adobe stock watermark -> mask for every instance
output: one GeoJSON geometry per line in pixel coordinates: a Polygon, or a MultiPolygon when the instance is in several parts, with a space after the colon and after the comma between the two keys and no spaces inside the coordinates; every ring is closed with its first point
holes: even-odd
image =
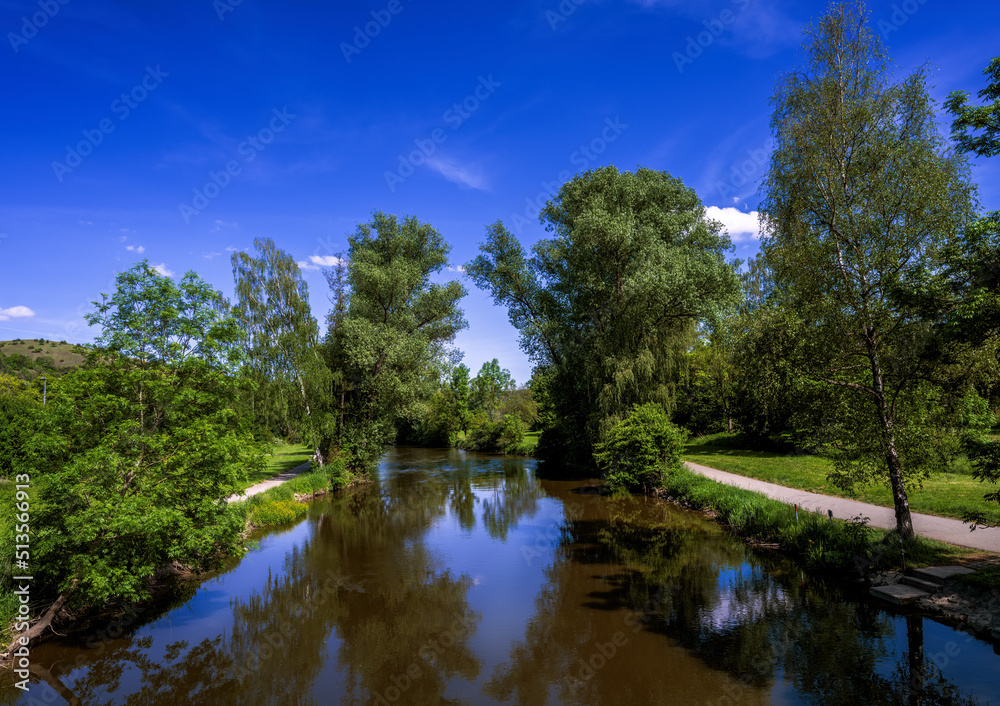
{"type": "Polygon", "coordinates": [[[546,10],[545,17],[549,24],[551,29],[555,31],[560,23],[567,21],[568,19],[585,0],[561,0],[555,10],[552,9],[546,10]]]}
{"type": "Polygon", "coordinates": [[[718,181],[713,185],[713,190],[718,191],[721,197],[728,199],[735,199],[738,192],[745,185],[756,175],[766,168],[770,155],[774,148],[775,143],[773,137],[767,140],[760,148],[746,150],[746,159],[735,162],[731,165],[728,182],[718,181]]]}
{"type": "Polygon", "coordinates": [[[210,171],[206,182],[202,187],[194,188],[191,203],[183,202],[178,205],[179,213],[185,224],[190,224],[191,218],[200,214],[207,208],[211,201],[220,195],[224,189],[228,187],[234,177],[242,173],[244,165],[253,161],[297,116],[289,113],[286,105],[280,110],[276,108],[272,111],[273,115],[268,124],[253,135],[249,136],[238,145],[236,152],[240,159],[231,159],[218,171],[210,171]]]}
{"type": "MultiPolygon", "coordinates": [[[[415,149],[407,154],[398,154],[398,167],[393,171],[384,171],[384,177],[391,192],[395,191],[396,187],[414,174],[417,167],[425,163],[449,137],[449,133],[442,127],[434,129],[428,137],[414,140],[415,149]]],[[[453,132],[463,125],[495,92],[503,84],[493,79],[493,74],[484,77],[480,74],[478,84],[473,92],[460,101],[455,103],[442,114],[442,120],[453,132]]]]}
{"type": "Polygon", "coordinates": [[[235,10],[235,8],[242,4],[243,0],[213,0],[213,8],[216,12],[218,18],[221,22],[225,19],[225,15],[235,10]]]}
{"type": "Polygon", "coordinates": [[[695,35],[687,36],[684,53],[675,50],[671,56],[679,73],[683,73],[686,66],[693,63],[710,46],[735,22],[739,12],[743,11],[751,4],[752,0],[730,0],[739,9],[735,11],[729,8],[724,9],[717,18],[703,21],[703,25],[706,29],[695,35]]]}
{"type": "Polygon", "coordinates": [[[7,37],[15,53],[19,53],[21,47],[37,36],[41,28],[46,26],[60,11],[60,7],[68,4],[71,0],[39,0],[37,4],[40,9],[30,17],[22,16],[22,25],[19,33],[9,32],[7,37]]]}
{"type": "Polygon", "coordinates": [[[390,0],[384,9],[370,11],[372,19],[361,25],[355,26],[352,42],[341,42],[339,47],[347,63],[351,63],[353,57],[362,53],[371,43],[392,21],[394,17],[403,11],[404,6],[401,0],[390,0]]]}
{"type": "MultiPolygon", "coordinates": [[[[65,176],[81,165],[84,159],[93,153],[96,148],[103,143],[104,139],[116,129],[117,125],[109,116],[98,121],[96,128],[82,130],[83,139],[75,145],[66,145],[66,156],[64,161],[53,161],[51,165],[58,182],[62,182],[65,176]]],[[[119,123],[126,120],[139,105],[146,100],[150,93],[160,86],[170,74],[161,70],[158,63],[155,68],[147,65],[146,73],[134,87],[113,100],[108,108],[117,118],[119,123]]]]}
{"type": "Polygon", "coordinates": [[[880,19],[876,25],[883,38],[887,38],[891,33],[897,31],[908,22],[911,17],[928,1],[926,0],[905,0],[904,2],[892,5],[892,12],[888,20],[884,19],[880,19]]]}
{"type": "Polygon", "coordinates": [[[534,197],[525,197],[525,209],[520,213],[514,213],[510,215],[511,226],[518,235],[526,225],[537,219],[541,210],[549,199],[556,196],[560,187],[573,177],[575,173],[585,171],[594,165],[598,157],[608,149],[629,126],[621,122],[621,118],[617,115],[614,119],[608,118],[598,136],[580,146],[569,155],[568,163],[579,168],[576,172],[565,170],[560,171],[556,179],[550,182],[544,180],[540,183],[541,189],[534,197]]]}

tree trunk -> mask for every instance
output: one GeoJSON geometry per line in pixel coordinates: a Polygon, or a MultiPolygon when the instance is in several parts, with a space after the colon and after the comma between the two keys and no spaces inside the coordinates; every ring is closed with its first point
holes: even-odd
{"type": "Polygon", "coordinates": [[[0,663],[4,660],[9,660],[15,649],[20,646],[20,638],[25,637],[28,639],[29,643],[42,634],[45,629],[49,627],[55,617],[59,612],[72,594],[73,589],[70,589],[59,596],[55,602],[50,606],[39,620],[26,631],[16,636],[10,646],[5,650],[5,654],[0,657],[0,663]]]}
{"type": "Polygon", "coordinates": [[[872,354],[870,358],[879,416],[884,436],[884,452],[888,469],[897,525],[897,530],[903,539],[911,539],[915,537],[907,495],[902,475],[902,467],[896,446],[893,415],[885,398],[884,385],[878,354],[872,354]]]}

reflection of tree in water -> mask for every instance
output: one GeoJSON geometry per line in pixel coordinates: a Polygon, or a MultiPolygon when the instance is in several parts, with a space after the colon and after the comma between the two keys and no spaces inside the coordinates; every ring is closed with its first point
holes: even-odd
{"type": "MultiPolygon", "coordinates": [[[[787,562],[762,558],[748,560],[744,546],[695,516],[666,509],[659,522],[651,522],[647,504],[630,499],[608,502],[607,518],[570,520],[554,564],[549,569],[524,641],[515,646],[507,663],[497,670],[486,689],[489,696],[522,704],[545,704],[548,685],[560,675],[580,675],[577,666],[593,652],[593,644],[609,640],[608,611],[638,611],[644,616],[638,623],[646,634],[658,634],[686,649],[714,674],[690,700],[711,703],[711,688],[721,689],[721,695],[747,703],[768,691],[781,671],[801,699],[818,704],[899,704],[955,706],[974,702],[936,672],[933,680],[925,678],[929,667],[913,637],[912,620],[909,650],[899,658],[894,675],[886,679],[875,672],[892,654],[893,623],[890,616],[866,604],[845,601],[840,594],[819,582],[801,586],[798,572],[787,562]],[[603,577],[607,589],[591,592],[591,613],[576,621],[564,620],[572,611],[582,567],[619,564],[623,569],[603,577]]],[[[620,695],[631,690],[633,703],[671,703],[683,697],[684,679],[661,678],[660,685],[640,683],[644,674],[664,675],[665,665],[652,664],[636,647],[635,641],[621,662],[608,661],[608,667],[578,681],[566,680],[558,692],[565,703],[625,702],[620,695]]]]}
{"type": "Polygon", "coordinates": [[[332,635],[340,638],[337,656],[350,678],[344,703],[367,703],[377,694],[395,695],[391,689],[400,689],[402,703],[449,703],[442,697],[450,678],[475,679],[481,664],[467,644],[479,619],[467,605],[468,580],[439,569],[420,537],[434,519],[443,515],[455,490],[455,485],[426,483],[412,498],[405,494],[413,480],[402,479],[386,488],[370,487],[314,508],[315,535],[287,555],[281,575],[269,576],[248,598],[231,601],[234,621],[231,634],[193,644],[174,642],[162,657],[150,638],[126,638],[97,658],[72,690],[85,703],[104,702],[111,693],[116,703],[134,704],[215,703],[281,704],[328,703],[333,694],[309,695],[332,655],[326,651],[332,635]],[[142,687],[128,696],[116,693],[140,680],[142,687]]]}
{"type": "Polygon", "coordinates": [[[468,581],[436,568],[434,559],[420,540],[423,530],[444,513],[454,486],[421,482],[416,472],[413,477],[400,475],[384,488],[370,488],[333,503],[334,507],[320,518],[314,539],[302,553],[290,553],[282,577],[271,581],[250,600],[238,602],[234,611],[236,621],[230,647],[239,664],[250,663],[250,676],[242,682],[249,703],[273,703],[274,692],[297,695],[299,703],[329,659],[325,646],[333,632],[341,639],[337,659],[346,669],[350,684],[344,703],[367,703],[373,695],[405,694],[404,703],[446,703],[443,696],[449,677],[476,678],[481,666],[467,644],[479,617],[472,615],[467,603],[468,581]],[[289,640],[289,648],[268,659],[260,659],[269,633],[294,620],[296,629],[289,640]],[[295,675],[302,683],[288,683],[286,676],[295,675]]]}

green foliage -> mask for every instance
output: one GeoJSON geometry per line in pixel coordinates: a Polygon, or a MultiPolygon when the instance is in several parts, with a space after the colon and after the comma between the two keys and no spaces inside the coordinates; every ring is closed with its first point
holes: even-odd
{"type": "Polygon", "coordinates": [[[401,222],[394,216],[376,212],[371,223],[361,224],[351,237],[347,280],[351,290],[349,311],[341,329],[345,371],[353,386],[344,429],[344,444],[350,470],[360,474],[373,468],[386,444],[392,441],[398,419],[417,420],[424,416],[426,400],[432,396],[449,362],[448,346],[467,324],[458,305],[466,291],[458,281],[436,284],[430,277],[446,268],[449,247],[435,228],[410,216],[401,222]]]}
{"type": "Polygon", "coordinates": [[[806,70],[787,74],[778,85],[772,122],[777,144],[764,185],[760,213],[769,237],[762,241],[763,260],[773,273],[774,305],[784,310],[777,318],[792,333],[782,356],[799,375],[824,385],[815,403],[835,413],[827,429],[841,450],[842,477],[887,478],[895,497],[900,533],[912,535],[905,486],[909,474],[916,481],[920,471],[911,464],[920,455],[906,452],[905,445],[925,437],[933,416],[919,413],[929,396],[922,384],[946,371],[936,353],[934,326],[912,294],[933,285],[938,273],[948,265],[948,255],[972,217],[972,191],[965,159],[949,152],[938,130],[922,70],[894,85],[890,84],[887,52],[868,27],[861,9],[839,4],[807,31],[806,70]]]}
{"type": "Polygon", "coordinates": [[[596,443],[594,455],[599,468],[603,473],[608,486],[612,491],[641,489],[648,491],[660,486],[666,474],[680,467],[680,458],[686,438],[686,433],[670,422],[670,417],[661,405],[646,403],[635,407],[609,431],[604,441],[596,443]]]}
{"type": "Polygon", "coordinates": [[[247,358],[242,370],[250,383],[247,388],[248,406],[260,436],[302,439],[313,447],[321,461],[325,451],[323,439],[330,434],[332,397],[331,372],[318,347],[318,325],[310,310],[307,285],[295,260],[268,239],[255,239],[256,257],[244,252],[236,252],[231,256],[238,304],[232,309],[240,331],[247,358]]]}
{"type": "Polygon", "coordinates": [[[983,157],[990,157],[1000,154],[1000,57],[995,57],[983,72],[989,79],[986,87],[978,92],[978,96],[988,102],[981,106],[970,106],[968,100],[968,93],[961,91],[952,91],[945,103],[945,108],[955,116],[952,126],[952,135],[960,150],[973,153],[983,157]],[[983,131],[978,135],[972,135],[971,131],[983,131]]]}
{"type": "Polygon", "coordinates": [[[484,417],[479,417],[474,423],[469,434],[462,442],[462,447],[470,450],[525,455],[526,448],[524,442],[525,429],[522,421],[517,416],[508,414],[495,423],[484,417]]]}
{"type": "Polygon", "coordinates": [[[159,274],[145,260],[116,277],[116,293],[110,297],[102,295],[102,302],[94,302],[97,311],[84,317],[90,326],[100,325],[104,332],[95,340],[98,346],[136,361],[141,367],[153,362],[178,363],[194,357],[206,364],[221,369],[232,370],[240,363],[239,332],[236,320],[229,316],[229,304],[222,295],[192,272],[186,273],[179,283],[159,274]]]}
{"type": "Polygon", "coordinates": [[[33,558],[37,560],[36,579],[49,594],[69,592],[76,604],[100,605],[119,600],[138,600],[148,595],[148,580],[157,569],[176,561],[196,569],[214,566],[224,557],[242,551],[243,517],[221,501],[237,489],[247,472],[263,464],[263,455],[254,443],[245,420],[236,408],[237,384],[227,370],[235,358],[228,353],[234,329],[219,295],[190,272],[178,287],[143,263],[118,276],[119,288],[111,298],[105,297],[90,321],[104,326],[100,340],[111,348],[92,355],[87,365],[51,382],[41,430],[28,445],[24,466],[39,494],[33,506],[33,558]]]}
{"type": "Polygon", "coordinates": [[[609,166],[575,176],[542,210],[540,218],[554,237],[537,242],[530,256],[500,222],[490,226],[479,256],[465,268],[478,287],[490,291],[495,301],[507,307],[512,324],[520,331],[522,348],[549,376],[543,405],[550,408],[538,454],[569,463],[592,465],[592,441],[599,440],[634,405],[652,401],[672,409],[686,349],[693,341],[698,324],[717,317],[738,299],[738,280],[724,256],[731,246],[719,223],[709,220],[696,194],[667,173],[642,168],[631,174],[609,166]]]}
{"type": "Polygon", "coordinates": [[[484,363],[476,377],[471,382],[471,393],[470,410],[484,410],[491,422],[496,420],[497,415],[506,398],[516,387],[515,383],[509,371],[501,368],[498,359],[494,358],[491,362],[484,363]]]}
{"type": "Polygon", "coordinates": [[[27,393],[16,395],[4,394],[0,386],[0,478],[11,478],[26,457],[28,444],[42,429],[42,409],[40,403],[27,393]]]}

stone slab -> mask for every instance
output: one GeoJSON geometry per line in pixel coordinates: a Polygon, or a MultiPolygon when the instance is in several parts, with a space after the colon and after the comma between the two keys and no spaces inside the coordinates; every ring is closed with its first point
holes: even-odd
{"type": "Polygon", "coordinates": [[[894,584],[886,586],[878,586],[870,588],[870,594],[875,597],[879,598],[898,605],[905,605],[930,595],[928,592],[903,584],[894,584]]]}
{"type": "Polygon", "coordinates": [[[901,581],[902,583],[930,593],[934,593],[938,591],[942,588],[942,584],[934,581],[930,581],[916,576],[904,576],[901,581]]]}
{"type": "Polygon", "coordinates": [[[974,573],[974,570],[965,567],[957,566],[942,566],[938,567],[927,567],[913,570],[913,574],[919,578],[943,584],[950,577],[957,575],[974,573]]]}

